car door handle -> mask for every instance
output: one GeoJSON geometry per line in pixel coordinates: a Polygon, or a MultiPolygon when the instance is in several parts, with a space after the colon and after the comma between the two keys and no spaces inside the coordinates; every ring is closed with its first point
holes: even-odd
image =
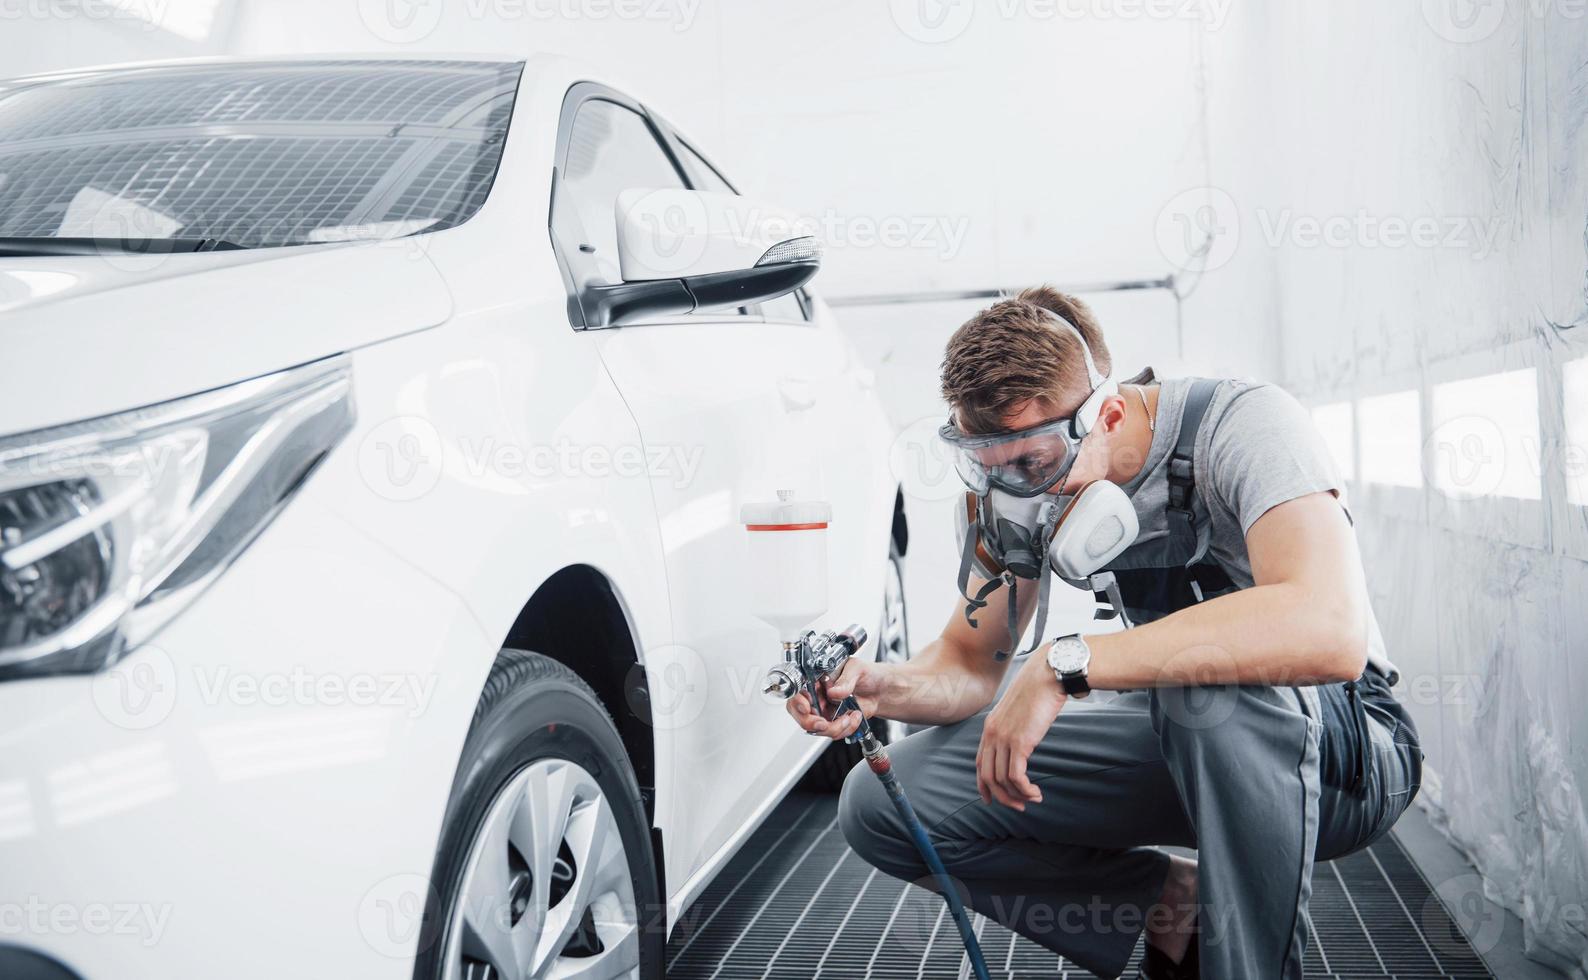
{"type": "Polygon", "coordinates": [[[809,379],[784,377],[779,379],[778,387],[785,409],[791,411],[802,411],[812,408],[817,402],[815,387],[809,379]]]}

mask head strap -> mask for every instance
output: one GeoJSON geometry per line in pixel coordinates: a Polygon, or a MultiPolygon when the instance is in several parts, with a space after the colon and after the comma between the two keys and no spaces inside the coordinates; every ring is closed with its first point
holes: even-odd
{"type": "Polygon", "coordinates": [[[1077,437],[1082,437],[1094,427],[1104,399],[1118,392],[1118,387],[1111,377],[1099,372],[1087,341],[1079,329],[1066,318],[1043,307],[1038,307],[1060,327],[1074,336],[1081,349],[1091,391],[1088,397],[1073,416],[1073,427],[1077,437]]]}

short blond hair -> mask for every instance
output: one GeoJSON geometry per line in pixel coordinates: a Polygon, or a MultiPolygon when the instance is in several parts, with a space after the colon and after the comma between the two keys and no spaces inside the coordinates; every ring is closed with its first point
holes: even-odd
{"type": "Polygon", "coordinates": [[[1066,321],[1083,335],[1098,370],[1106,375],[1111,371],[1111,356],[1092,311],[1082,301],[1047,285],[1026,289],[979,312],[956,331],[948,343],[942,364],[941,391],[962,430],[975,433],[995,432],[1007,427],[1005,421],[1031,399],[1038,399],[1059,414],[1075,410],[1091,389],[1081,346],[1074,335],[1052,319],[1056,316],[1066,321]]]}

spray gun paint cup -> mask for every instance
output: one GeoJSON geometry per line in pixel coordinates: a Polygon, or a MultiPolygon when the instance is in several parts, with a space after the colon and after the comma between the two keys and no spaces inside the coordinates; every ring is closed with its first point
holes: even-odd
{"type": "Polygon", "coordinates": [[[748,533],[748,567],[752,614],[775,627],[783,644],[797,643],[804,629],[828,610],[827,528],[831,518],[831,506],[823,501],[797,501],[789,491],[780,491],[776,501],[743,504],[740,515],[748,533]]]}

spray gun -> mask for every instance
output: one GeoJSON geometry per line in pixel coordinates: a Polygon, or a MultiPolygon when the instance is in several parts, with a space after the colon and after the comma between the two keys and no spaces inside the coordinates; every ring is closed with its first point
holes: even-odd
{"type": "MultiPolygon", "coordinates": [[[[746,503],[740,511],[749,538],[750,588],[755,615],[778,629],[784,659],[767,671],[765,692],[787,700],[804,691],[814,710],[830,721],[859,708],[851,695],[826,711],[825,684],[837,678],[848,659],[865,647],[868,633],[857,624],[836,632],[818,633],[805,627],[828,609],[826,532],[832,513],[826,502],[796,500],[791,491],[779,491],[776,502],[746,503]]],[[[976,934],[953,883],[892,769],[886,748],[863,717],[856,731],[846,741],[858,741],[869,769],[879,778],[925,864],[935,877],[965,945],[967,959],[978,980],[990,980],[976,934]]]]}
{"type": "Polygon", "coordinates": [[[852,696],[847,697],[827,711],[822,710],[826,702],[823,684],[837,679],[845,663],[865,645],[869,635],[862,627],[852,624],[843,631],[818,634],[814,631],[806,631],[794,641],[784,645],[784,661],[770,669],[766,676],[767,685],[764,692],[788,700],[803,691],[813,707],[827,722],[835,720],[851,710],[859,711],[859,707],[852,696]]]}

